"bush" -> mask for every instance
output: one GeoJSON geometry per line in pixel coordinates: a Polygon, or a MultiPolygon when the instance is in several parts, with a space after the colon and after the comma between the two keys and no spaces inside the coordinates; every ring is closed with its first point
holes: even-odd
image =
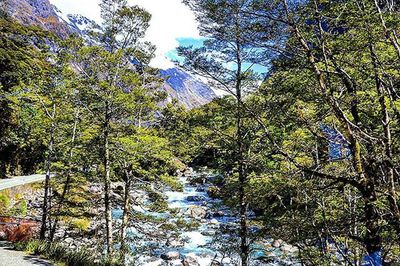
{"type": "Polygon", "coordinates": [[[10,226],[5,230],[7,235],[8,241],[14,242],[27,241],[33,238],[37,233],[39,228],[37,223],[22,222],[19,226],[10,226]]]}
{"type": "Polygon", "coordinates": [[[19,216],[23,217],[27,215],[28,208],[27,207],[27,202],[25,200],[21,200],[10,210],[11,214],[15,216],[19,216]]]}
{"type": "Polygon", "coordinates": [[[168,204],[163,194],[156,191],[154,191],[150,189],[148,192],[149,198],[151,202],[152,203],[148,206],[151,211],[156,212],[163,212],[168,211],[168,204]]]}
{"type": "Polygon", "coordinates": [[[90,220],[82,218],[80,219],[73,219],[71,223],[73,227],[77,229],[81,232],[87,232],[90,226],[90,220]]]}
{"type": "Polygon", "coordinates": [[[4,193],[0,193],[0,214],[5,214],[8,210],[10,203],[10,199],[8,195],[4,193]]]}
{"type": "Polygon", "coordinates": [[[91,266],[104,265],[104,264],[97,262],[92,252],[84,249],[72,250],[65,246],[61,243],[53,242],[55,243],[49,243],[44,241],[36,240],[32,240],[30,241],[17,243],[14,247],[18,250],[25,251],[31,254],[38,255],[45,257],[45,258],[53,260],[57,262],[61,262],[68,266],[91,266]]]}
{"type": "Polygon", "coordinates": [[[176,177],[171,176],[167,175],[162,175],[161,177],[160,175],[160,180],[167,185],[174,191],[178,191],[181,192],[183,191],[183,187],[182,183],[179,182],[176,177]]]}

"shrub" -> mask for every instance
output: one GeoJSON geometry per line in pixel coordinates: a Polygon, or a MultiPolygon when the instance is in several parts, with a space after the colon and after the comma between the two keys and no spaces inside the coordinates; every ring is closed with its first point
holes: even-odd
{"type": "Polygon", "coordinates": [[[38,230],[38,226],[36,223],[32,223],[26,222],[27,223],[22,223],[18,226],[9,226],[7,229],[7,235],[8,241],[15,242],[26,241],[32,239],[36,234],[38,230]]]}
{"type": "Polygon", "coordinates": [[[150,189],[150,190],[148,193],[151,204],[148,206],[151,211],[156,212],[164,212],[168,210],[168,204],[163,194],[156,191],[150,189]]]}
{"type": "Polygon", "coordinates": [[[7,211],[9,207],[10,203],[10,199],[8,195],[4,193],[0,193],[0,214],[5,214],[7,211]]]}
{"type": "Polygon", "coordinates": [[[170,187],[173,191],[177,191],[181,192],[183,191],[183,187],[182,183],[179,182],[176,177],[171,176],[167,175],[161,175],[160,178],[161,181],[170,187]]]}
{"type": "Polygon", "coordinates": [[[90,220],[82,218],[78,219],[73,219],[71,223],[73,227],[77,229],[81,232],[87,232],[90,226],[90,220]]]}
{"type": "MultiPolygon", "coordinates": [[[[32,240],[30,241],[17,243],[14,247],[18,250],[25,251],[31,254],[38,255],[45,257],[45,258],[53,260],[57,262],[61,262],[68,266],[90,266],[105,265],[105,264],[97,262],[91,251],[83,249],[71,250],[67,247],[61,243],[53,242],[55,243],[49,243],[44,241],[36,240],[32,240]]],[[[115,264],[109,264],[112,265],[117,265],[115,264]]]]}
{"type": "Polygon", "coordinates": [[[20,215],[22,216],[26,216],[28,211],[28,208],[26,200],[22,200],[20,203],[19,212],[20,210],[20,215]]]}

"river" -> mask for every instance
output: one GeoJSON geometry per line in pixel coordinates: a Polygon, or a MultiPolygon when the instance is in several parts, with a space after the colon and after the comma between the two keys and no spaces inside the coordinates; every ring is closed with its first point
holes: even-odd
{"type": "MultiPolygon", "coordinates": [[[[209,184],[191,184],[190,180],[200,175],[205,176],[206,180],[215,177],[211,174],[193,172],[192,176],[183,176],[178,179],[183,186],[183,191],[173,191],[169,190],[163,191],[170,211],[166,212],[152,212],[147,209],[148,199],[142,200],[142,204],[132,206],[133,210],[143,221],[137,222],[127,231],[130,239],[132,252],[131,262],[135,265],[160,266],[166,265],[207,266],[216,266],[220,265],[227,266],[240,265],[237,251],[239,239],[237,219],[231,210],[222,204],[221,200],[211,198],[207,192],[209,184]]],[[[267,238],[258,240],[252,244],[251,265],[297,265],[292,257],[296,252],[296,248],[279,241],[267,238]]],[[[117,219],[121,214],[121,210],[115,210],[114,215],[117,219]]],[[[257,231],[257,228],[253,227],[249,231],[257,231]]]]}

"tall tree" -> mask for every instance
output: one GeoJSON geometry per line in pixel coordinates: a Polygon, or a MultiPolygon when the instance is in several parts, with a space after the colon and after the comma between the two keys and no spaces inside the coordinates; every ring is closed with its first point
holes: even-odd
{"type": "Polygon", "coordinates": [[[248,10],[252,8],[247,1],[190,1],[185,2],[194,12],[199,23],[200,34],[206,38],[202,47],[197,49],[190,47],[182,47],[178,49],[180,55],[184,57],[184,67],[211,80],[214,86],[227,92],[233,96],[236,102],[235,115],[234,154],[235,162],[230,166],[238,178],[238,202],[240,221],[240,230],[239,234],[241,239],[240,248],[241,264],[244,266],[248,265],[250,252],[248,232],[248,220],[247,216],[248,206],[245,190],[247,184],[249,172],[246,154],[248,154],[250,146],[246,138],[248,132],[244,126],[246,110],[243,105],[245,93],[256,89],[259,76],[253,70],[253,66],[257,64],[265,64],[267,59],[265,55],[265,50],[255,47],[252,41],[257,33],[254,29],[255,25],[245,15],[248,10]]]}
{"type": "MultiPolygon", "coordinates": [[[[398,144],[394,139],[398,122],[395,85],[398,79],[398,57],[395,33],[399,26],[399,21],[393,16],[396,12],[389,3],[360,1],[336,2],[311,1],[301,2],[280,1],[273,3],[254,1],[254,5],[258,6],[253,14],[262,23],[273,20],[283,36],[282,42],[275,43],[274,49],[282,51],[282,57],[275,62],[271,73],[269,90],[263,91],[273,99],[272,91],[278,91],[284,86],[284,91],[299,101],[293,103],[299,110],[297,116],[287,120],[293,129],[292,121],[298,123],[298,133],[303,133],[303,137],[341,143],[348,151],[340,161],[334,161],[335,157],[329,153],[330,160],[324,161],[319,157],[321,151],[315,141],[291,151],[286,149],[280,142],[281,136],[276,136],[264,126],[265,132],[276,151],[291,165],[310,178],[331,182],[328,187],[337,184],[350,188],[362,201],[357,203],[356,220],[361,222],[362,236],[355,236],[350,232],[344,234],[353,239],[357,239],[368,255],[366,259],[371,265],[381,265],[382,261],[381,253],[384,246],[383,231],[397,231],[398,199],[397,193],[398,187],[395,170],[398,164],[394,150],[398,144]],[[314,154],[314,158],[305,159],[306,150],[314,154]],[[326,126],[337,132],[332,135],[327,134],[326,126]],[[392,225],[388,228],[382,225],[382,219],[392,225]],[[387,20],[391,21],[390,31],[385,24],[387,20]],[[295,78],[293,72],[301,79],[295,78]]],[[[322,234],[332,238],[332,230],[325,226],[322,234]]],[[[321,194],[321,198],[327,198],[327,194],[321,194]]]]}
{"type": "Polygon", "coordinates": [[[79,52],[76,66],[81,74],[83,83],[87,86],[87,106],[92,112],[94,124],[99,130],[101,142],[101,152],[100,159],[103,164],[104,198],[107,252],[111,256],[113,248],[113,234],[111,196],[112,152],[113,148],[112,137],[118,130],[118,124],[128,123],[135,112],[134,97],[135,88],[141,87],[142,81],[142,64],[140,60],[149,60],[154,52],[154,47],[148,43],[141,42],[149,23],[151,17],[149,13],[143,9],[136,6],[130,7],[126,5],[126,1],[104,1],[100,4],[103,21],[103,32],[97,34],[98,40],[98,45],[89,47],[83,47],[79,52]]]}

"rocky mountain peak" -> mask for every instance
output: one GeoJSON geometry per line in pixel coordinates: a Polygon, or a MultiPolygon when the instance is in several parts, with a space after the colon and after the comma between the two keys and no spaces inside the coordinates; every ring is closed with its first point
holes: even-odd
{"type": "Polygon", "coordinates": [[[6,0],[5,6],[8,13],[22,23],[26,25],[33,25],[38,26],[44,29],[55,33],[60,37],[67,37],[71,32],[70,27],[63,21],[59,17],[53,5],[47,0],[6,0]]]}

